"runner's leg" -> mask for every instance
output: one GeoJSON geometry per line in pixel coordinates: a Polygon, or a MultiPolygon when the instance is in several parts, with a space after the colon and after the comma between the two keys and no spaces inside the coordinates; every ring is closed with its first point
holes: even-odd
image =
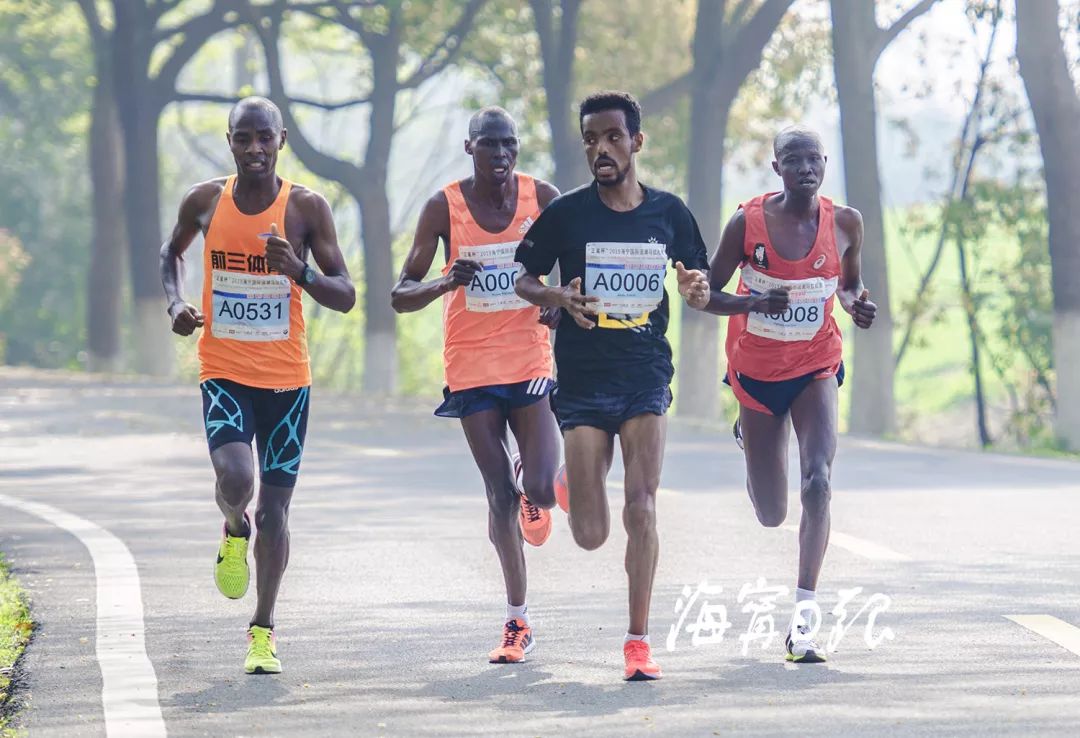
{"type": "Polygon", "coordinates": [[[484,481],[488,501],[489,537],[500,559],[509,605],[518,606],[525,604],[527,583],[523,541],[518,521],[519,503],[511,460],[507,445],[506,421],[500,409],[489,409],[462,418],[461,423],[475,461],[484,481]]]}
{"type": "Polygon", "coordinates": [[[580,547],[590,550],[598,549],[607,539],[610,529],[610,515],[606,493],[606,477],[613,461],[614,443],[613,435],[601,429],[589,426],[580,426],[566,431],[564,435],[567,481],[569,492],[569,521],[575,540],[580,547]]]}
{"type": "Polygon", "coordinates": [[[509,425],[517,441],[522,464],[524,494],[533,504],[542,508],[549,509],[555,505],[554,478],[559,463],[560,441],[558,426],[547,398],[527,406],[514,409],[510,412],[509,425]]]}
{"type": "Polygon", "coordinates": [[[743,438],[747,472],[747,488],[757,516],[763,526],[776,527],[783,523],[787,512],[787,450],[791,426],[789,416],[778,417],[740,406],[740,427],[743,438]]]}
{"type": "Polygon", "coordinates": [[[244,514],[254,495],[254,469],[251,445],[243,442],[230,442],[222,445],[213,450],[210,455],[216,476],[216,502],[224,515],[229,534],[236,536],[247,536],[250,532],[244,518],[244,514]]]}
{"type": "Polygon", "coordinates": [[[665,447],[667,423],[666,417],[649,413],[634,417],[624,423],[620,429],[620,439],[625,475],[625,503],[623,513],[623,522],[628,536],[625,563],[629,586],[630,633],[644,635],[648,633],[648,620],[653,584],[659,551],[659,545],[656,527],[656,494],[659,484],[665,447]]]}
{"type": "Polygon", "coordinates": [[[799,589],[816,590],[818,580],[828,542],[831,524],[830,504],[831,498],[831,470],[837,444],[838,386],[835,377],[812,381],[791,406],[791,418],[799,444],[800,458],[802,514],[800,525],[799,589]]]}
{"type": "Polygon", "coordinates": [[[280,584],[288,563],[290,550],[290,538],[288,526],[288,517],[293,488],[276,486],[263,483],[260,488],[255,517],[256,533],[254,547],[254,557],[256,565],[257,605],[251,623],[271,628],[274,624],[274,611],[280,584]]]}

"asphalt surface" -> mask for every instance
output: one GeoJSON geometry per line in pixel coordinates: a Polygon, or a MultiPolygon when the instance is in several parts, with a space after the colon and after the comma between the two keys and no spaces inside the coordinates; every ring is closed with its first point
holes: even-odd
{"type": "MultiPolygon", "coordinates": [[[[1080,714],[1080,656],[1006,619],[1005,615],[1046,614],[1080,627],[1080,567],[1074,522],[1080,515],[1080,463],[937,450],[842,438],[834,475],[833,530],[857,540],[830,548],[819,590],[828,632],[839,589],[864,588],[848,607],[850,617],[879,592],[891,599],[872,627],[875,638],[888,626],[895,636],[870,650],[864,640],[865,611],[824,666],[785,665],[780,635],[743,653],[741,638],[752,622],[739,599],[744,584],[794,587],[796,533],[759,527],[745,492],[741,455],[728,434],[672,424],[659,502],[661,555],[651,616],[652,643],[666,678],[653,684],[621,682],[626,599],[619,487],[612,485],[613,533],[597,553],[578,550],[559,511],[550,542],[527,553],[531,581],[529,603],[538,648],[524,665],[495,666],[485,663],[500,634],[504,599],[496,557],[487,539],[484,493],[457,424],[414,406],[389,407],[314,393],[306,455],[291,514],[292,558],[276,612],[282,676],[244,676],[245,627],[254,605],[254,587],[242,602],[222,599],[212,583],[212,565],[220,529],[195,387],[0,369],[0,494],[45,503],[100,524],[126,543],[139,567],[148,654],[157,674],[161,710],[170,735],[516,735],[1076,735],[1080,714]],[[697,621],[702,601],[726,607],[730,626],[719,643],[694,644],[684,629],[671,652],[665,645],[684,586],[705,582],[723,592],[699,597],[682,628],[697,621]]],[[[105,733],[101,675],[95,655],[95,585],[93,561],[77,539],[38,518],[0,506],[0,545],[30,593],[38,630],[23,662],[20,723],[31,736],[97,736],[105,733]]],[[[787,625],[791,595],[777,601],[776,627],[787,625]]],[[[797,524],[798,500],[793,481],[789,524],[797,524]]],[[[622,479],[618,459],[610,481],[622,479]]]]}

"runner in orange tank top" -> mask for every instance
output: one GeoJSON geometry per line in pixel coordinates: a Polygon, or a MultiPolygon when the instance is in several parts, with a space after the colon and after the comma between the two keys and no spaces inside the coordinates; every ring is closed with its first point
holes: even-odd
{"type": "Polygon", "coordinates": [[[216,476],[216,501],[226,519],[215,565],[215,582],[223,595],[236,600],[245,594],[249,581],[247,551],[252,525],[246,510],[254,495],[253,438],[257,443],[261,484],[255,516],[256,541],[257,605],[248,629],[249,649],[244,670],[249,673],[280,673],[273,630],[274,606],[289,554],[288,511],[304,448],[311,380],[301,299],[302,290],[326,307],[348,313],[355,303],[355,292],[338,244],[330,207],[321,195],[277,177],[275,163],[287,137],[278,108],[265,98],[245,98],[230,111],[228,139],[238,173],[197,184],[184,196],[173,232],[161,247],[161,272],[174,332],[186,337],[202,326],[199,342],[200,378],[206,435],[216,476]],[[193,240],[200,232],[204,238],[204,281],[201,310],[182,297],[181,260],[193,240]],[[316,272],[304,259],[309,252],[322,273],[316,272]]]}
{"type": "Polygon", "coordinates": [[[727,335],[728,381],[741,405],[735,427],[736,440],[744,447],[748,476],[747,487],[760,523],[771,528],[782,524],[787,514],[787,455],[790,430],[794,426],[800,449],[802,518],[795,614],[785,642],[789,661],[812,663],[825,661],[825,653],[814,640],[814,630],[800,614],[816,606],[799,604],[814,599],[830,531],[831,470],[837,442],[837,393],[843,377],[841,334],[831,312],[836,301],[860,329],[870,328],[877,310],[862,285],[860,262],[863,234],[861,214],[818,195],[827,161],[819,135],[795,126],[781,132],[775,140],[773,169],[783,180],[784,192],[758,197],[741,206],[725,228],[711,270],[712,297],[706,311],[730,316],[727,335]],[[741,270],[736,295],[721,292],[737,268],[741,270]]]}
{"type": "Polygon", "coordinates": [[[391,299],[396,312],[416,312],[441,297],[443,301],[445,389],[444,400],[435,415],[459,418],[486,487],[489,510],[489,535],[499,557],[507,592],[507,612],[500,646],[488,655],[492,663],[521,662],[534,645],[526,604],[526,570],[522,541],[541,546],[551,532],[550,508],[555,504],[553,484],[560,453],[558,428],[547,398],[553,387],[552,360],[547,328],[558,320],[558,310],[542,311],[518,298],[513,289],[518,266],[514,261],[514,250],[533,221],[559,192],[550,184],[514,172],[518,151],[516,124],[506,111],[492,106],[474,114],[464,149],[473,159],[473,175],[440,190],[423,206],[412,245],[391,299]],[[447,261],[439,277],[424,282],[442,240],[447,261]],[[520,454],[508,454],[507,426],[516,438],[520,454]]]}

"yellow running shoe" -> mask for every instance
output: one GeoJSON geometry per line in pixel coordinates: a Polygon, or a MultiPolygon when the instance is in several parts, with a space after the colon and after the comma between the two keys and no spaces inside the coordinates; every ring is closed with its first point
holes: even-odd
{"type": "MultiPolygon", "coordinates": [[[[248,588],[250,575],[247,554],[249,538],[232,536],[228,534],[227,526],[223,526],[222,540],[219,546],[214,572],[214,578],[218,589],[226,597],[232,599],[238,599],[244,596],[248,588]]],[[[250,532],[250,521],[245,513],[245,519],[248,523],[250,532]]]]}
{"type": "Polygon", "coordinates": [[[281,663],[276,654],[276,639],[272,629],[253,625],[248,630],[249,647],[245,663],[245,673],[250,674],[276,674],[281,673],[281,663]]]}

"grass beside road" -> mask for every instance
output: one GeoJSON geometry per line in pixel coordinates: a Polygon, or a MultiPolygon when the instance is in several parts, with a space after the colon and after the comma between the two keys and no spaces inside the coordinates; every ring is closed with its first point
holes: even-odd
{"type": "Polygon", "coordinates": [[[15,664],[29,640],[33,627],[25,595],[14,578],[9,572],[4,558],[0,554],[0,738],[18,735],[9,725],[9,711],[13,706],[9,703],[11,683],[15,664]]]}

